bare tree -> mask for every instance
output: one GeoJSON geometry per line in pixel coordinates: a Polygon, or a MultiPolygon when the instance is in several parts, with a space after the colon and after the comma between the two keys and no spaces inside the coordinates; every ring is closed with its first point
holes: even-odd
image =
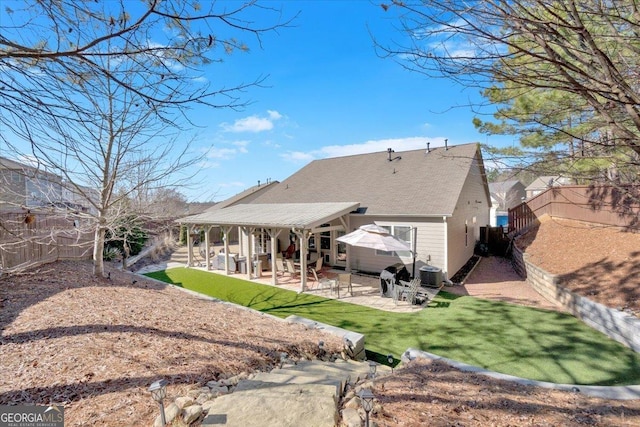
{"type": "MultiPolygon", "coordinates": [[[[556,165],[562,161],[565,173],[581,178],[603,178],[616,183],[624,171],[627,182],[637,182],[640,164],[640,12],[637,2],[620,0],[536,0],[408,1],[394,0],[382,8],[399,12],[400,31],[407,39],[386,46],[376,41],[382,53],[399,61],[405,67],[432,77],[452,79],[468,87],[479,88],[490,102],[501,107],[496,115],[499,125],[477,120],[476,124],[485,132],[515,134],[534,155],[532,165],[544,160],[556,165]],[[594,170],[604,171],[600,177],[594,176],[594,170]]],[[[508,154],[520,157],[528,153],[510,150],[508,154]]]]}
{"type": "Polygon", "coordinates": [[[95,230],[94,257],[94,274],[104,275],[103,257],[105,232],[123,224],[121,218],[140,218],[148,213],[134,199],[141,191],[156,191],[161,188],[189,184],[200,158],[190,150],[189,140],[184,141],[184,132],[193,126],[186,113],[190,106],[200,104],[215,108],[240,108],[244,102],[238,95],[246,88],[260,84],[263,78],[227,87],[224,81],[211,82],[205,72],[212,63],[237,50],[248,51],[248,46],[236,37],[248,33],[260,43],[260,34],[288,25],[282,22],[260,28],[253,20],[253,10],[274,12],[279,20],[278,10],[260,7],[256,2],[206,2],[207,10],[199,2],[183,0],[135,2],[79,2],[62,0],[54,2],[35,2],[21,10],[7,10],[0,22],[0,123],[6,130],[0,139],[13,153],[33,156],[64,178],[66,184],[93,206],[90,224],[95,230]]]}

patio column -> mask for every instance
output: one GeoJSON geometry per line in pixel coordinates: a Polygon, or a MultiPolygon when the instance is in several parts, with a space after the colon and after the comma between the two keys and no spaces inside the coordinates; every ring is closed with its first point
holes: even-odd
{"type": "Polygon", "coordinates": [[[308,239],[310,235],[310,230],[301,230],[293,229],[294,232],[299,239],[300,243],[300,266],[301,284],[301,288],[300,292],[304,292],[306,288],[307,276],[307,253],[308,239]]]}
{"type": "Polygon", "coordinates": [[[253,252],[252,248],[253,240],[253,234],[255,230],[255,227],[241,227],[246,234],[248,238],[247,264],[248,279],[252,279],[253,263],[253,252]]]}
{"type": "MultiPolygon", "coordinates": [[[[345,272],[349,273],[352,271],[351,264],[351,245],[346,245],[346,250],[345,254],[346,258],[345,265],[345,272]]],[[[350,218],[347,214],[339,218],[341,223],[344,228],[344,233],[346,234],[350,233],[350,218]]],[[[335,245],[338,243],[334,240],[332,243],[335,245]]],[[[337,253],[337,246],[336,251],[337,253]]]]}
{"type": "Polygon", "coordinates": [[[238,246],[239,244],[238,256],[244,256],[244,250],[243,239],[241,238],[243,230],[243,227],[239,226],[237,227],[238,235],[238,246]]]}
{"type": "Polygon", "coordinates": [[[208,225],[210,226],[205,227],[205,253],[206,271],[210,270],[210,249],[209,251],[210,243],[210,236],[209,236],[212,226],[208,225]]]}
{"type": "Polygon", "coordinates": [[[228,238],[231,228],[230,226],[222,226],[221,228],[223,232],[224,248],[225,270],[225,274],[229,276],[229,247],[228,238]]]}
{"type": "Polygon", "coordinates": [[[191,234],[193,227],[194,226],[187,226],[187,246],[188,250],[187,259],[187,267],[191,267],[193,265],[192,244],[191,234]]]}
{"type": "Polygon", "coordinates": [[[271,261],[272,281],[272,285],[277,285],[277,277],[276,256],[278,255],[277,250],[277,239],[280,234],[282,230],[280,229],[267,229],[267,231],[271,241],[271,261]]]}

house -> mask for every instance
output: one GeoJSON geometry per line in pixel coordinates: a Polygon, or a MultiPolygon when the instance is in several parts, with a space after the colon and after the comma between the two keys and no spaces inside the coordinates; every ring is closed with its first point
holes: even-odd
{"type": "Polygon", "coordinates": [[[0,157],[0,209],[5,210],[20,208],[30,208],[48,206],[52,203],[62,202],[62,178],[57,175],[53,174],[42,169],[20,163],[6,158],[0,157]]]}
{"type": "Polygon", "coordinates": [[[500,226],[506,226],[508,223],[508,210],[523,202],[526,197],[526,193],[525,186],[518,180],[508,180],[489,183],[489,191],[492,199],[492,203],[490,223],[491,227],[500,226]]]}
{"type": "Polygon", "coordinates": [[[569,178],[558,176],[541,176],[536,179],[529,185],[525,188],[526,194],[526,198],[530,199],[543,192],[549,188],[554,187],[571,184],[571,182],[569,178]]]}
{"type": "Polygon", "coordinates": [[[95,206],[99,199],[99,191],[90,188],[73,184],[65,180],[60,176],[47,171],[43,168],[27,165],[0,156],[0,210],[6,211],[20,209],[47,208],[55,208],[93,214],[97,213],[95,206]]]}
{"type": "MultiPolygon", "coordinates": [[[[376,273],[401,260],[415,276],[421,266],[430,265],[441,269],[445,277],[451,276],[463,266],[473,254],[480,227],[489,223],[490,197],[480,149],[477,144],[462,145],[396,153],[391,149],[381,152],[315,160],[246,204],[235,205],[179,220],[191,226],[221,226],[224,234],[234,227],[240,227],[247,244],[245,255],[251,259],[257,246],[248,241],[259,239],[266,234],[270,242],[269,249],[272,254],[294,241],[301,254],[313,253],[324,258],[325,263],[334,267],[376,273]],[[398,254],[348,246],[336,242],[336,238],[371,222],[386,227],[395,235],[408,243],[414,253],[398,254]]],[[[303,272],[308,258],[303,256],[300,263],[303,272]]],[[[302,277],[302,290],[306,284],[302,277]]]]}

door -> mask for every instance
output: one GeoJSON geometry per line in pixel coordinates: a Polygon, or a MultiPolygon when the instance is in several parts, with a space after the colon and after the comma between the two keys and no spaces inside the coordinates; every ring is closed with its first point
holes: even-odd
{"type": "MultiPolygon", "coordinates": [[[[335,266],[346,267],[347,255],[347,247],[346,243],[334,241],[336,244],[336,259],[335,266]]],[[[345,235],[347,233],[344,231],[336,231],[336,238],[338,238],[345,235]]]]}

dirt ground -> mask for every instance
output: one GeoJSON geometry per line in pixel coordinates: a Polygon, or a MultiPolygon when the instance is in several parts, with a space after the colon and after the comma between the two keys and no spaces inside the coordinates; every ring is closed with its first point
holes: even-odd
{"type": "Polygon", "coordinates": [[[372,390],[378,403],[371,420],[379,426],[482,427],[492,426],[497,427],[526,426],[549,427],[608,426],[640,426],[640,400],[616,401],[591,398],[579,393],[564,392],[514,384],[510,382],[491,379],[482,375],[470,373],[462,373],[441,362],[434,362],[415,360],[406,367],[390,376],[375,381],[372,390]]]}
{"type": "MultiPolygon", "coordinates": [[[[170,380],[169,397],[175,397],[194,385],[248,371],[268,369],[276,364],[282,350],[294,357],[313,357],[319,340],[325,341],[327,347],[337,349],[342,344],[322,333],[272,320],[267,317],[188,295],[176,289],[112,269],[111,280],[92,278],[90,264],[61,262],[37,268],[20,275],[0,277],[0,364],[3,368],[3,379],[0,383],[0,404],[65,404],[66,426],[150,426],[157,410],[147,391],[149,384],[161,376],[170,380]]],[[[374,391],[378,404],[372,420],[380,426],[640,426],[640,400],[618,401],[590,398],[578,393],[569,393],[516,385],[456,370],[440,363],[414,362],[384,379],[376,380],[374,391]]],[[[633,297],[639,286],[640,237],[608,229],[597,229],[554,221],[545,222],[536,232],[520,240],[527,251],[547,269],[570,276],[577,292],[597,292],[596,297],[635,308],[633,297]]],[[[505,298],[496,290],[489,298],[505,298]]],[[[489,270],[505,266],[494,265],[489,270]]]]}
{"type": "Polygon", "coordinates": [[[561,275],[563,286],[577,293],[609,307],[626,310],[640,315],[640,233],[627,232],[614,228],[544,216],[539,226],[517,239],[516,244],[528,254],[532,262],[550,273],[561,275]]]}
{"type": "Polygon", "coordinates": [[[0,404],[63,404],[65,408],[65,426],[151,426],[158,408],[151,399],[147,387],[161,377],[169,380],[168,397],[183,395],[192,386],[246,372],[273,368],[279,361],[281,352],[287,352],[292,359],[314,357],[321,339],[334,352],[342,348],[342,342],[334,336],[272,319],[249,311],[195,297],[171,286],[112,270],[108,280],[92,277],[90,263],[59,262],[41,267],[20,275],[0,278],[0,365],[4,369],[0,386],[0,404]]]}

